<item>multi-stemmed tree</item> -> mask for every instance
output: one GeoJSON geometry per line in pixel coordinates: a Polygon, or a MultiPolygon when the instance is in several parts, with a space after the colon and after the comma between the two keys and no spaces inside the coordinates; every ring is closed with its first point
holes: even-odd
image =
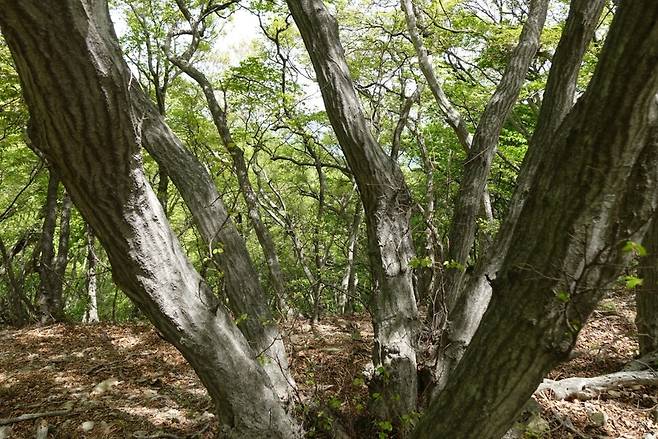
{"type": "MultiPolygon", "coordinates": [[[[13,56],[31,117],[30,138],[62,180],[72,199],[107,251],[116,281],[160,331],[186,357],[207,388],[228,435],[240,437],[292,437],[302,434],[284,402],[292,387],[282,343],[242,239],[231,222],[217,190],[205,169],[172,133],[137,84],[122,57],[104,0],[72,0],[49,2],[0,0],[0,26],[13,56]],[[231,314],[190,264],[144,174],[140,148],[145,147],[177,186],[218,266],[224,271],[231,314]]],[[[480,260],[470,278],[453,272],[446,283],[457,290],[456,311],[469,317],[455,363],[444,371],[446,378],[414,433],[418,437],[501,437],[546,372],[568,355],[577,334],[610,282],[617,278],[629,254],[623,250],[628,241],[640,242],[656,207],[656,142],[654,97],[658,89],[658,5],[651,1],[621,2],[595,72],[582,98],[571,108],[574,87],[584,48],[592,36],[591,17],[599,14],[576,0],[555,56],[539,120],[510,211],[488,255],[480,260]]],[[[357,184],[365,213],[373,290],[371,303],[375,333],[374,361],[377,368],[378,413],[398,422],[417,408],[417,345],[418,314],[412,279],[413,244],[410,223],[413,204],[401,169],[375,138],[358,98],[339,38],[338,24],[321,0],[287,0],[310,56],[330,121],[357,184]]],[[[473,224],[485,199],[486,177],[500,127],[515,99],[542,26],[546,2],[532,0],[526,25],[508,71],[491,101],[469,146],[470,171],[465,172],[454,228],[468,217],[455,266],[461,265],[473,242],[473,224]]],[[[423,46],[414,31],[413,6],[405,2],[409,30],[422,63],[423,46]]],[[[460,129],[447,107],[444,116],[460,129]]],[[[423,73],[431,83],[431,70],[424,66],[423,73]]],[[[194,4],[202,11],[214,3],[194,4]]]]}

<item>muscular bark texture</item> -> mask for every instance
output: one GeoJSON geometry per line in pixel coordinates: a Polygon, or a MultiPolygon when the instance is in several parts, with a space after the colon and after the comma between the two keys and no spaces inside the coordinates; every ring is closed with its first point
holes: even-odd
{"type": "Polygon", "coordinates": [[[643,279],[643,283],[636,293],[636,300],[637,308],[636,323],[638,331],[638,339],[640,347],[640,354],[645,355],[658,350],[658,215],[654,215],[651,226],[646,236],[644,241],[647,252],[647,256],[640,260],[639,276],[643,279]]]}
{"type": "Polygon", "coordinates": [[[375,367],[383,366],[385,372],[372,385],[382,396],[378,410],[386,419],[397,420],[398,416],[413,412],[416,406],[417,380],[415,347],[418,317],[409,261],[415,255],[409,225],[412,202],[402,174],[397,164],[388,157],[372,135],[354,88],[339,37],[337,21],[330,14],[321,0],[288,0],[289,8],[298,27],[314,67],[329,118],[359,188],[366,216],[369,252],[373,283],[372,302],[371,306],[375,336],[373,359],[375,367]]]}
{"type": "Polygon", "coordinates": [[[557,131],[548,154],[544,156],[518,220],[509,248],[494,282],[491,303],[469,347],[447,386],[430,408],[416,431],[416,437],[500,438],[548,370],[566,358],[580,329],[605,291],[617,277],[628,255],[622,249],[625,242],[642,238],[656,205],[658,140],[656,130],[649,130],[656,120],[654,96],[658,90],[658,24],[654,18],[658,13],[658,3],[647,1],[621,3],[595,74],[585,94],[557,131]],[[477,419],[477,423],[455,421],[454,413],[460,413],[460,419],[477,419]]]}
{"type": "Polygon", "coordinates": [[[562,36],[554,57],[536,129],[518,179],[517,189],[514,194],[509,212],[494,245],[488,255],[479,261],[474,274],[466,284],[455,305],[450,312],[450,322],[437,351],[438,356],[436,374],[437,386],[434,390],[435,396],[446,384],[450,373],[459,361],[478,326],[491,298],[491,286],[488,279],[494,279],[510,246],[514,239],[514,232],[521,210],[528,195],[529,188],[540,165],[541,158],[550,153],[554,137],[560,124],[573,105],[577,80],[584,54],[596,28],[605,0],[573,0],[562,36]]]}
{"type": "Polygon", "coordinates": [[[34,121],[33,131],[40,140],[41,150],[55,167],[76,205],[94,230],[107,251],[116,281],[139,306],[167,339],[179,349],[195,370],[209,391],[228,434],[240,437],[295,437],[298,428],[281,404],[267,375],[256,359],[256,355],[224,309],[189,262],[168,224],[161,206],[148,183],[141,165],[140,146],[147,129],[155,127],[152,119],[148,125],[144,109],[131,88],[132,78],[120,55],[105,0],[21,1],[0,0],[0,26],[12,53],[20,76],[26,101],[34,121]]]}

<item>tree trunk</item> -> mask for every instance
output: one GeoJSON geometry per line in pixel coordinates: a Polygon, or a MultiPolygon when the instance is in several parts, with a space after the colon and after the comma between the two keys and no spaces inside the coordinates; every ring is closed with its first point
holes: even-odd
{"type": "Polygon", "coordinates": [[[473,339],[445,389],[431,406],[417,428],[415,437],[499,438],[507,431],[519,411],[548,371],[567,357],[582,326],[606,290],[616,279],[630,255],[622,250],[626,241],[640,241],[647,228],[652,212],[656,208],[658,131],[650,127],[656,123],[655,95],[658,90],[658,28],[654,19],[658,14],[658,4],[650,1],[622,3],[615,17],[595,74],[585,94],[560,127],[552,141],[551,154],[544,156],[521,213],[508,251],[493,283],[492,301],[473,339]],[[455,422],[454,413],[460,413],[460,422],[455,422]]]}
{"type": "Polygon", "coordinates": [[[637,313],[635,321],[637,326],[640,351],[640,355],[644,356],[650,353],[658,350],[658,215],[654,215],[651,226],[645,238],[644,243],[647,253],[646,257],[640,259],[639,277],[644,281],[638,289],[636,293],[636,297],[637,313]]]}
{"type": "Polygon", "coordinates": [[[62,200],[60,215],[59,238],[57,255],[53,264],[53,307],[57,321],[62,321],[64,318],[64,311],[63,292],[65,281],[66,270],[68,263],[68,259],[70,235],[70,220],[72,208],[72,201],[68,193],[65,191],[62,200]]]}
{"type": "Polygon", "coordinates": [[[527,19],[515,48],[501,80],[486,107],[479,121],[465,165],[449,233],[448,259],[457,264],[457,268],[447,270],[446,288],[447,310],[452,309],[462,291],[462,284],[468,257],[474,242],[478,215],[480,210],[482,194],[486,188],[493,157],[497,148],[498,139],[503,126],[517,99],[526,78],[526,74],[539,46],[548,6],[549,0],[531,0],[527,19]]]}
{"type": "Polygon", "coordinates": [[[8,283],[8,295],[10,323],[20,327],[26,324],[28,320],[28,316],[23,305],[23,293],[20,285],[16,278],[12,263],[11,257],[8,253],[3,241],[0,236],[0,254],[8,283]]]}
{"type": "Polygon", "coordinates": [[[161,204],[166,215],[168,215],[168,192],[169,178],[167,173],[164,168],[160,168],[159,173],[158,185],[157,192],[157,197],[161,204]]]}
{"type": "MultiPolygon", "coordinates": [[[[79,210],[93,228],[108,254],[115,280],[140,307],[166,338],[179,349],[198,374],[213,400],[221,423],[225,426],[227,436],[260,438],[271,437],[287,438],[296,436],[298,431],[296,424],[282,406],[269,378],[257,361],[257,356],[224,308],[186,258],[143,171],[139,149],[146,129],[154,129],[161,120],[146,119],[151,116],[131,87],[131,75],[121,56],[105,0],[21,1],[0,0],[0,26],[16,63],[28,107],[35,123],[31,130],[41,140],[40,149],[55,167],[79,210]]],[[[178,162],[178,167],[187,169],[185,162],[178,162]]]]}
{"type": "Polygon", "coordinates": [[[151,103],[140,90],[132,87],[132,98],[138,103],[140,111],[148,115],[145,119],[143,127],[143,145],[160,166],[165,169],[190,211],[208,248],[209,257],[213,258],[223,273],[231,311],[241,321],[239,326],[254,350],[262,356],[262,363],[280,397],[288,401],[293,396],[295,383],[290,373],[284,344],[253,265],[244,241],[230,218],[214,183],[206,169],[191,152],[186,149],[166,125],[151,103]]]}
{"type": "Polygon", "coordinates": [[[242,195],[246,205],[248,215],[264,255],[281,315],[286,317],[287,311],[287,292],[282,271],[274,242],[268,229],[262,220],[257,196],[249,179],[248,167],[244,158],[244,151],[234,142],[226,120],[226,115],[220,106],[211,83],[203,73],[186,62],[175,58],[170,58],[172,62],[195,81],[202,89],[206,98],[213,120],[224,146],[229,153],[242,195]]]}
{"type": "MultiPolygon", "coordinates": [[[[295,229],[295,224],[288,212],[283,198],[271,182],[266,176],[263,170],[255,170],[259,183],[259,191],[260,193],[259,202],[265,211],[286,233],[290,237],[293,247],[293,251],[311,288],[311,289],[318,283],[307,261],[303,244],[295,229]],[[277,197],[278,204],[271,200],[262,187],[263,180],[267,180],[267,184],[277,197]]],[[[313,303],[313,298],[309,296],[308,302],[311,307],[313,303]]]]}
{"type": "Polygon", "coordinates": [[[312,321],[317,323],[319,321],[322,307],[322,293],[324,289],[323,278],[323,272],[325,263],[325,259],[322,254],[322,230],[321,226],[324,220],[325,208],[325,197],[327,190],[327,183],[326,176],[319,157],[313,148],[313,143],[306,137],[305,146],[308,154],[312,157],[319,184],[318,203],[313,233],[313,244],[316,278],[316,282],[313,289],[313,304],[314,308],[313,312],[312,321]]]}
{"type": "Polygon", "coordinates": [[[573,0],[564,29],[553,60],[536,129],[517,181],[517,187],[513,196],[508,214],[494,245],[488,254],[479,261],[473,275],[468,281],[454,306],[450,311],[450,323],[444,333],[437,350],[436,369],[436,386],[433,390],[434,395],[438,394],[447,383],[450,373],[461,359],[478,326],[491,298],[491,289],[490,280],[494,279],[510,246],[515,238],[513,232],[537,171],[540,167],[540,160],[551,153],[553,146],[552,142],[559,126],[568,112],[573,106],[574,95],[583,56],[596,28],[605,0],[573,0]]]}
{"type": "Polygon", "coordinates": [[[86,286],[88,301],[84,319],[84,323],[94,323],[99,322],[97,299],[97,279],[96,268],[98,261],[95,249],[95,237],[92,228],[87,224],[86,236],[87,244],[87,263],[86,286]]]}
{"type": "MultiPolygon", "coordinates": [[[[54,236],[56,227],[57,213],[57,203],[59,183],[59,178],[52,169],[49,169],[49,178],[44,211],[44,221],[39,245],[40,245],[39,273],[40,279],[39,292],[37,301],[40,315],[40,321],[43,324],[55,321],[56,315],[53,298],[55,289],[53,282],[54,278],[54,259],[55,255],[54,242],[54,236]]],[[[33,145],[39,148],[43,148],[35,139],[31,139],[33,145]]]]}
{"type": "Polygon", "coordinates": [[[354,310],[354,302],[356,295],[357,278],[356,267],[356,255],[359,231],[361,225],[363,213],[360,201],[357,201],[348,241],[347,256],[347,264],[344,276],[341,283],[341,293],[337,302],[340,312],[344,314],[351,314],[354,310]]]}
{"type": "Polygon", "coordinates": [[[314,67],[329,119],[357,183],[365,210],[373,286],[371,307],[374,331],[373,363],[379,373],[370,387],[379,397],[375,399],[375,410],[379,416],[396,422],[416,409],[417,385],[416,356],[415,352],[418,316],[409,261],[415,256],[409,223],[412,207],[412,201],[399,166],[389,158],[372,135],[354,88],[339,37],[337,21],[330,14],[321,0],[288,0],[289,8],[298,27],[314,67]]]}

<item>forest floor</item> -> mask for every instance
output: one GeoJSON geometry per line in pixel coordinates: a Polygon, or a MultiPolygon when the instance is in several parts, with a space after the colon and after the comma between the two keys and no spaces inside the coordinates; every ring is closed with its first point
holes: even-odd
{"type": "MultiPolygon", "coordinates": [[[[14,418],[22,415],[49,412],[49,416],[0,426],[0,438],[33,438],[39,427],[48,426],[50,438],[209,438],[215,435],[216,427],[207,395],[197,377],[178,352],[162,340],[150,326],[145,324],[100,325],[60,325],[0,330],[0,418],[14,418]]],[[[378,437],[378,426],[366,416],[367,389],[361,374],[369,360],[372,331],[366,315],[349,318],[328,317],[314,327],[301,319],[286,326],[291,363],[300,389],[298,397],[305,402],[302,415],[314,437],[328,437],[327,431],[336,431],[334,419],[338,419],[348,436],[361,438],[378,437]]],[[[592,401],[554,401],[540,396],[537,402],[542,434],[535,437],[558,438],[642,438],[658,431],[654,418],[658,404],[658,393],[656,388],[637,387],[611,391],[592,401]],[[604,413],[604,422],[592,422],[592,413],[604,413]]],[[[582,332],[575,350],[575,358],[550,373],[551,379],[577,376],[588,377],[619,371],[637,353],[632,295],[624,294],[606,299],[592,317],[582,332]]]]}

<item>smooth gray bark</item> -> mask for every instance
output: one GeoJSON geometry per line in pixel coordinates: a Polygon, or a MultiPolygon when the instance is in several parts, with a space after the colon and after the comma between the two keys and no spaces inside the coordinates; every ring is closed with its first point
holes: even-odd
{"type": "Polygon", "coordinates": [[[646,231],[657,202],[658,162],[658,131],[651,128],[656,122],[655,95],[658,90],[658,25],[653,18],[658,15],[658,4],[650,1],[622,3],[613,23],[596,71],[586,93],[558,129],[549,154],[544,156],[516,225],[509,249],[494,281],[491,303],[462,359],[445,389],[430,407],[416,430],[415,437],[498,438],[505,433],[522,407],[549,370],[567,357],[581,328],[604,293],[616,279],[630,255],[622,250],[626,240],[638,241],[646,231]],[[455,422],[454,413],[477,422],[455,422]]]}
{"type": "Polygon", "coordinates": [[[654,386],[658,384],[658,372],[647,370],[640,371],[623,371],[600,376],[587,378],[577,377],[568,378],[556,381],[547,379],[542,382],[534,394],[542,394],[556,400],[572,399],[576,398],[581,401],[591,400],[610,390],[620,389],[620,387],[643,386],[654,386]]]}
{"type": "Polygon", "coordinates": [[[415,256],[409,223],[412,207],[412,201],[399,166],[387,156],[372,134],[355,91],[339,37],[338,24],[321,0],[288,0],[288,5],[312,61],[328,116],[358,186],[364,207],[367,229],[369,254],[373,286],[371,304],[374,332],[373,362],[376,368],[384,371],[371,382],[371,389],[380,395],[373,407],[376,413],[383,418],[398,422],[400,417],[415,411],[417,395],[416,348],[418,324],[418,316],[409,261],[415,256]]]}
{"type": "Polygon", "coordinates": [[[147,129],[154,129],[156,123],[135,96],[130,71],[121,57],[105,0],[21,1],[0,0],[0,27],[14,58],[27,104],[34,121],[32,132],[39,140],[40,149],[55,167],[80,212],[93,228],[108,254],[115,281],[144,312],[166,338],[179,349],[195,370],[208,390],[228,436],[261,438],[270,437],[289,438],[298,435],[298,427],[283,407],[268,376],[258,362],[257,356],[224,308],[189,262],[168,223],[161,206],[147,181],[141,164],[140,147],[147,129]]]}

